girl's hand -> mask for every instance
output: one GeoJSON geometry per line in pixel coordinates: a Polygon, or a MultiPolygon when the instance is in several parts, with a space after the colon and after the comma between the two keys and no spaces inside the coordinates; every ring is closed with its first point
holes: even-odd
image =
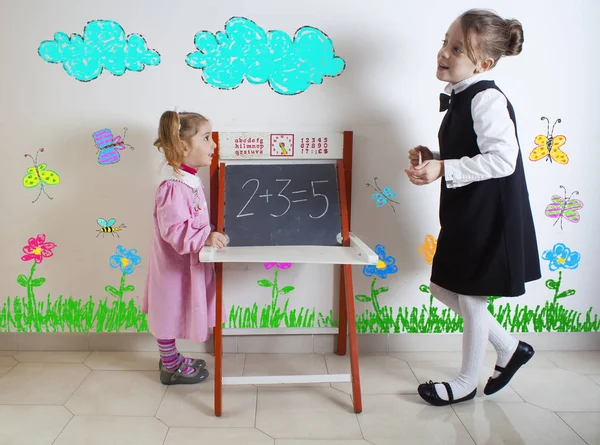
{"type": "Polygon", "coordinates": [[[227,244],[227,240],[226,236],[219,232],[211,232],[207,239],[205,243],[206,246],[213,246],[219,249],[225,248],[227,244]]]}
{"type": "Polygon", "coordinates": [[[419,153],[421,153],[422,162],[425,161],[434,159],[432,152],[426,147],[419,145],[410,150],[408,156],[412,167],[416,167],[420,164],[419,159],[419,153]]]}
{"type": "Polygon", "coordinates": [[[444,161],[436,160],[431,159],[423,162],[421,165],[413,166],[409,169],[405,169],[406,174],[411,182],[416,185],[424,185],[433,182],[444,175],[444,161]]]}

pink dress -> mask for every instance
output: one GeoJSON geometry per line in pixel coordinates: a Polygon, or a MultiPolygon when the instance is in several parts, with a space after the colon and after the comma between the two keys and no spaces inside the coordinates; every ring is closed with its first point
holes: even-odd
{"type": "Polygon", "coordinates": [[[201,181],[198,176],[182,171],[178,175],[168,166],[167,174],[157,189],[155,198],[154,227],[146,285],[141,311],[146,314],[150,331],[156,339],[186,339],[197,342],[203,342],[208,339],[210,328],[215,327],[215,275],[213,265],[209,263],[200,263],[198,254],[212,230],[209,220],[209,215],[201,181]]]}

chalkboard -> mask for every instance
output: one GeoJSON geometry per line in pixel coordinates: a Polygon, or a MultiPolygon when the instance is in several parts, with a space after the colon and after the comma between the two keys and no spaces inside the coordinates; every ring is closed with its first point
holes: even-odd
{"type": "Polygon", "coordinates": [[[225,184],[225,226],[224,231],[230,238],[229,246],[320,245],[327,246],[338,246],[337,236],[341,231],[340,210],[336,164],[270,164],[266,165],[226,165],[225,184]]]}

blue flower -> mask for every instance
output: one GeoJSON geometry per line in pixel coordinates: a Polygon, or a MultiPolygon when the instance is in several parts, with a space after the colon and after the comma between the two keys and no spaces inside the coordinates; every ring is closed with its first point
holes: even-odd
{"type": "Polygon", "coordinates": [[[375,246],[375,251],[379,257],[378,263],[374,265],[368,265],[364,266],[363,270],[363,274],[368,277],[376,275],[383,279],[386,279],[388,274],[393,274],[397,273],[398,269],[395,263],[396,259],[392,256],[386,256],[385,246],[379,244],[375,246]]]}
{"type": "Polygon", "coordinates": [[[549,261],[549,268],[552,272],[562,268],[565,269],[575,269],[578,267],[581,257],[580,252],[572,251],[562,243],[556,243],[551,251],[548,250],[543,252],[542,259],[549,261]]]}
{"type": "Polygon", "coordinates": [[[119,267],[124,274],[130,274],[134,272],[134,266],[140,265],[141,259],[137,254],[137,249],[133,249],[127,250],[123,246],[119,245],[116,250],[116,254],[110,257],[110,265],[113,269],[119,267]]]}

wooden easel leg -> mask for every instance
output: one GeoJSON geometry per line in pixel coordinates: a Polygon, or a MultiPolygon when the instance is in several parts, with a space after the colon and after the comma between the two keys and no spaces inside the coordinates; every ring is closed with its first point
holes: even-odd
{"type": "Polygon", "coordinates": [[[222,272],[223,270],[222,263],[215,263],[216,279],[216,315],[214,331],[214,353],[215,357],[214,382],[214,414],[219,417],[222,413],[222,328],[222,305],[223,301],[222,294],[222,272]]]}
{"type": "Polygon", "coordinates": [[[352,271],[351,265],[344,265],[345,276],[345,280],[348,326],[349,334],[352,387],[354,410],[355,413],[362,413],[362,401],[359,370],[358,355],[358,350],[355,313],[352,271]]]}
{"type": "Polygon", "coordinates": [[[346,303],[347,299],[345,281],[344,267],[343,264],[340,268],[339,306],[338,313],[339,311],[338,338],[338,344],[337,355],[346,355],[347,339],[347,310],[346,303]]]}

